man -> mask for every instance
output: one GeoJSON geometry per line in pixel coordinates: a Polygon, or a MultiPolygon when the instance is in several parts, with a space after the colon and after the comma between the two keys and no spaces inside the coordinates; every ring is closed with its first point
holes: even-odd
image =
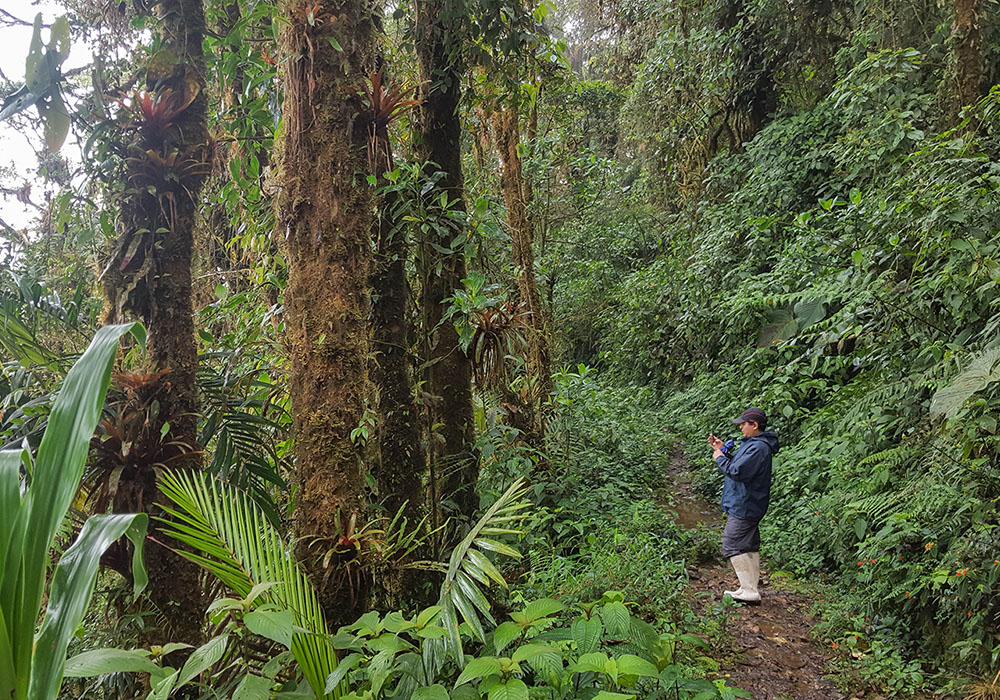
{"type": "Polygon", "coordinates": [[[713,449],[713,457],[725,479],[722,495],[722,507],[727,516],[722,543],[722,555],[729,559],[741,584],[735,591],[724,591],[736,601],[753,605],[759,604],[761,599],[758,589],[760,566],[759,552],[760,544],[759,522],[768,509],[772,472],[772,457],[779,449],[777,434],[766,429],[767,421],[765,413],[760,408],[750,407],[731,422],[739,425],[743,438],[738,449],[733,454],[720,439],[710,434],[708,439],[713,449]]]}

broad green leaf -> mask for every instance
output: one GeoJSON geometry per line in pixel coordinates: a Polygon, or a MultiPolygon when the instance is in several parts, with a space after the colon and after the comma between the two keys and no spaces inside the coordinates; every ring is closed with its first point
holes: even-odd
{"type": "Polygon", "coordinates": [[[636,700],[636,694],[623,694],[610,692],[602,690],[590,699],[593,700],[636,700]]]}
{"type": "Polygon", "coordinates": [[[50,34],[49,49],[55,51],[58,63],[65,61],[70,52],[70,27],[68,19],[64,16],[59,16],[52,24],[50,28],[50,34]]]}
{"type": "Polygon", "coordinates": [[[655,665],[648,661],[632,654],[624,654],[615,658],[619,673],[629,675],[640,676],[657,677],[659,672],[655,665]]]}
{"type": "Polygon", "coordinates": [[[251,674],[247,674],[240,682],[234,691],[232,696],[232,700],[269,700],[271,687],[275,684],[272,680],[251,674]]]}
{"type": "Polygon", "coordinates": [[[362,654],[358,653],[351,653],[339,662],[336,669],[327,677],[325,685],[325,693],[329,694],[333,692],[350,671],[358,667],[361,662],[364,658],[362,654]]]}
{"type": "Polygon", "coordinates": [[[146,700],[167,700],[170,694],[178,684],[179,671],[175,670],[167,676],[162,679],[154,685],[146,700]]]}
{"type": "Polygon", "coordinates": [[[456,681],[455,685],[459,686],[471,680],[482,678],[499,673],[501,669],[500,661],[495,657],[478,657],[469,662],[456,681]]]}
{"type": "Polygon", "coordinates": [[[534,622],[562,611],[566,608],[560,601],[548,598],[544,598],[529,602],[524,609],[523,614],[528,622],[534,622]]]}
{"type": "Polygon", "coordinates": [[[757,347],[762,348],[789,340],[794,337],[798,330],[798,324],[791,311],[784,309],[778,309],[771,314],[767,324],[760,331],[757,341],[757,347]]]}
{"type": "Polygon", "coordinates": [[[110,546],[124,535],[128,536],[134,547],[133,567],[137,585],[144,586],[146,577],[142,554],[148,519],[146,514],[129,515],[94,515],[87,520],[73,545],[64,554],[54,572],[45,617],[38,635],[36,648],[42,651],[34,653],[31,668],[31,679],[28,696],[29,700],[48,700],[57,694],[62,680],[69,641],[82,621],[94,589],[100,558],[110,546]]]}
{"type": "Polygon", "coordinates": [[[41,94],[46,86],[47,74],[47,66],[41,37],[42,23],[42,14],[37,12],[33,24],[33,31],[25,66],[25,82],[28,89],[35,94],[41,94]]]}
{"type": "Polygon", "coordinates": [[[46,146],[51,153],[56,153],[60,148],[68,135],[71,123],[71,119],[58,85],[53,85],[48,91],[43,99],[37,102],[36,106],[43,123],[43,133],[46,146]]]}
{"type": "Polygon", "coordinates": [[[827,300],[819,298],[811,298],[801,300],[795,304],[794,309],[795,320],[799,328],[803,329],[821,321],[825,318],[827,300]]]}
{"type": "Polygon", "coordinates": [[[512,678],[505,683],[497,684],[489,691],[488,700],[529,700],[529,692],[525,683],[517,678],[512,678]]]}
{"type": "Polygon", "coordinates": [[[149,651],[140,649],[132,650],[126,650],[114,648],[103,648],[85,652],[73,657],[66,662],[64,673],[64,677],[88,677],[117,672],[142,672],[149,673],[154,672],[159,668],[149,657],[149,651]]]}
{"type": "Polygon", "coordinates": [[[422,610],[417,616],[415,622],[418,628],[422,628],[434,621],[441,611],[441,606],[435,605],[422,610]]]}
{"type": "Polygon", "coordinates": [[[501,652],[522,634],[522,626],[510,621],[505,621],[496,627],[493,636],[494,646],[497,652],[501,652]]]}
{"type": "Polygon", "coordinates": [[[413,700],[449,700],[449,695],[445,687],[439,683],[434,685],[417,688],[410,697],[413,700]]]}
{"type": "Polygon", "coordinates": [[[182,686],[204,672],[221,659],[228,645],[228,635],[224,634],[215,637],[193,651],[179,673],[177,685],[182,686]]]}
{"type": "Polygon", "coordinates": [[[969,363],[968,367],[946,386],[937,390],[931,400],[930,411],[932,416],[944,416],[951,418],[961,410],[972,395],[1000,379],[1000,347],[996,347],[983,352],[969,363]]]}
{"type": "Polygon", "coordinates": [[[609,634],[613,639],[620,640],[625,638],[628,634],[630,618],[630,614],[626,606],[621,602],[615,601],[605,605],[600,609],[600,613],[604,626],[609,634]]]}
{"type": "Polygon", "coordinates": [[[294,622],[294,613],[289,610],[276,611],[266,610],[254,610],[244,615],[244,622],[251,632],[281,644],[287,648],[291,648],[292,638],[292,629],[294,622]]]}
{"type": "Polygon", "coordinates": [[[607,665],[609,660],[607,655],[601,652],[591,652],[593,653],[584,654],[580,656],[576,663],[569,669],[574,672],[586,672],[605,673],[607,665]]]}
{"type": "MultiPolygon", "coordinates": [[[[25,697],[29,681],[34,684],[34,664],[35,634],[49,563],[49,549],[77,490],[93,435],[110,381],[110,374],[120,337],[138,326],[127,324],[100,328],[89,347],[69,371],[54,402],[34,465],[32,481],[8,532],[5,561],[0,563],[0,604],[10,633],[8,641],[14,661],[14,674],[20,687],[19,696],[25,697]]],[[[74,555],[60,576],[58,568],[52,585],[67,586],[65,579],[74,578],[73,584],[86,599],[78,598],[77,591],[52,594],[42,633],[46,635],[45,642],[39,641],[38,659],[44,667],[38,681],[47,689],[58,689],[65,658],[66,642],[80,621],[71,619],[88,601],[94,584],[91,574],[92,543],[78,538],[74,555]],[[61,617],[52,615],[51,603],[54,599],[65,606],[68,612],[61,617]]],[[[146,583],[140,548],[135,584],[140,587],[146,583]]],[[[102,529],[139,521],[100,521],[102,529]]]]}
{"type": "Polygon", "coordinates": [[[452,689],[450,692],[450,696],[451,700],[481,700],[481,695],[478,689],[474,686],[470,684],[466,684],[452,689]]]}
{"type": "Polygon", "coordinates": [[[535,672],[541,678],[547,683],[558,688],[563,680],[563,671],[564,667],[562,653],[555,651],[536,655],[526,661],[535,672]]]}
{"type": "Polygon", "coordinates": [[[603,628],[599,619],[595,616],[588,620],[583,618],[579,618],[573,621],[571,629],[572,629],[573,640],[576,645],[578,653],[583,654],[588,654],[596,651],[599,646],[603,628]]]}
{"type": "Polygon", "coordinates": [[[550,645],[541,643],[530,643],[518,647],[510,658],[515,662],[527,661],[535,657],[543,654],[558,653],[558,649],[550,645]]]}

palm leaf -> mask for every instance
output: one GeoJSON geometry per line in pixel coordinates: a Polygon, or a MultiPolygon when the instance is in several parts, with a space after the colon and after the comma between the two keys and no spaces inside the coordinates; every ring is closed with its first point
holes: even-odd
{"type": "MultiPolygon", "coordinates": [[[[290,610],[295,614],[290,648],[307,681],[318,698],[324,698],[325,678],[337,668],[337,660],[315,590],[295,560],[290,549],[259,507],[244,493],[205,474],[169,472],[161,479],[160,490],[176,507],[164,509],[173,517],[165,520],[167,534],[195,549],[197,553],[179,552],[204,567],[242,597],[246,598],[257,584],[276,583],[254,599],[254,607],[269,604],[290,610]]],[[[333,698],[342,695],[339,689],[333,693],[333,698]]]]}
{"type": "MultiPolygon", "coordinates": [[[[440,618],[442,626],[448,631],[447,641],[442,639],[461,666],[463,662],[463,652],[459,629],[459,615],[467,623],[482,643],[486,641],[482,618],[495,627],[495,622],[489,612],[489,604],[479,585],[490,585],[491,581],[505,587],[507,583],[500,577],[494,576],[495,567],[484,566],[479,551],[492,551],[520,558],[520,554],[510,548],[502,546],[485,536],[519,532],[510,527],[527,516],[525,509],[531,506],[530,502],[522,500],[529,490],[522,479],[517,479],[487,511],[452,552],[438,604],[441,608],[440,618]]],[[[435,649],[435,644],[425,644],[432,656],[439,656],[442,649],[435,649]]]]}

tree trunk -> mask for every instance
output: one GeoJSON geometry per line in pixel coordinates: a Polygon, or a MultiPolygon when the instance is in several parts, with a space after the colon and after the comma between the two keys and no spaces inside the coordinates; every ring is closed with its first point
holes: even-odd
{"type": "Polygon", "coordinates": [[[346,564],[356,555],[353,547],[339,544],[336,538],[347,533],[351,518],[362,516],[364,485],[359,450],[350,435],[364,420],[370,392],[367,370],[370,352],[367,322],[370,310],[369,280],[372,264],[369,238],[374,224],[372,189],[364,182],[368,137],[366,117],[359,97],[373,58],[373,18],[367,6],[356,0],[344,0],[316,5],[309,0],[283,0],[278,8],[284,21],[277,41],[284,99],[283,108],[284,132],[278,145],[277,163],[280,186],[276,204],[278,236],[286,241],[289,269],[285,300],[286,333],[292,361],[290,383],[299,493],[295,519],[301,557],[319,587],[322,606],[332,626],[354,619],[365,602],[366,583],[353,578],[346,564]],[[333,550],[326,570],[321,557],[333,550]]]}
{"type": "Polygon", "coordinates": [[[520,140],[519,113],[517,107],[512,106],[494,113],[494,121],[497,144],[502,165],[501,186],[506,206],[513,251],[513,260],[518,272],[518,286],[522,302],[527,312],[527,368],[531,389],[526,399],[526,409],[532,414],[531,433],[524,437],[532,446],[542,447],[545,427],[544,402],[552,390],[549,351],[544,309],[538,289],[534,260],[534,227],[529,215],[530,200],[519,151],[520,140]]]}
{"type": "Polygon", "coordinates": [[[981,28],[982,0],[955,0],[954,10],[955,16],[951,31],[955,65],[955,104],[953,110],[955,118],[964,107],[975,104],[983,95],[983,86],[985,74],[984,46],[981,28]]]}
{"type": "MultiPolygon", "coordinates": [[[[402,507],[411,525],[420,519],[423,506],[421,495],[424,461],[420,446],[420,423],[414,400],[409,361],[410,329],[407,314],[409,292],[405,267],[407,256],[406,227],[395,216],[400,197],[392,192],[378,197],[376,222],[373,231],[376,247],[375,270],[372,279],[374,360],[372,378],[378,392],[378,438],[380,452],[375,476],[390,518],[402,507]]],[[[387,124],[376,124],[374,128],[372,171],[381,187],[388,184],[384,174],[394,168],[387,124]]]]}
{"type": "MultiPolygon", "coordinates": [[[[455,504],[458,513],[471,517],[477,509],[478,459],[473,450],[474,434],[471,363],[460,347],[458,335],[451,321],[443,321],[443,300],[462,287],[462,281],[466,276],[466,259],[461,249],[443,256],[431,246],[432,241],[422,241],[420,261],[422,319],[428,340],[424,359],[427,367],[425,389],[432,396],[429,417],[432,431],[440,431],[430,439],[435,503],[447,498],[455,504]]],[[[427,195],[431,201],[445,191],[454,208],[465,210],[461,161],[461,130],[459,110],[461,73],[447,39],[448,29],[443,18],[447,16],[445,0],[418,0],[415,5],[415,27],[414,40],[418,62],[419,81],[415,152],[428,166],[429,174],[439,169],[445,175],[427,195]]],[[[455,230],[450,238],[439,243],[448,248],[460,231],[455,230]]]]}
{"type": "MultiPolygon", "coordinates": [[[[206,122],[205,66],[201,43],[205,27],[202,0],[165,0],[156,7],[159,14],[158,34],[170,60],[147,71],[146,88],[151,97],[152,110],[169,116],[156,120],[135,106],[129,125],[135,132],[126,167],[127,182],[122,204],[121,237],[103,279],[110,323],[136,317],[147,327],[149,373],[164,372],[155,419],[164,429],[161,442],[145,461],[134,456],[135,473],[141,493],[156,494],[156,469],[166,462],[172,469],[200,469],[201,459],[198,437],[197,350],[192,311],[192,248],[198,195],[205,179],[208,138],[206,122]]],[[[202,622],[207,601],[200,583],[200,568],[152,541],[146,551],[146,565],[149,571],[148,597],[167,622],[165,628],[150,629],[144,642],[181,641],[197,645],[202,637],[202,622]]],[[[147,496],[141,507],[154,514],[156,496],[147,496]]],[[[153,539],[164,541],[154,522],[150,523],[153,539]]]]}

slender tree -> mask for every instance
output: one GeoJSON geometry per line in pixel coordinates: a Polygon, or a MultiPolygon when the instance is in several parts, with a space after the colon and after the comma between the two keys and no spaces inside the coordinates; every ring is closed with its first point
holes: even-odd
{"type": "MultiPolygon", "coordinates": [[[[207,169],[208,132],[206,122],[205,64],[202,46],[205,24],[202,0],[165,0],[157,5],[157,41],[161,49],[151,59],[146,76],[146,90],[135,94],[126,126],[134,133],[126,165],[127,182],[122,205],[121,238],[105,275],[105,291],[109,304],[108,321],[137,316],[149,330],[148,353],[150,376],[163,376],[155,396],[157,409],[151,415],[162,438],[159,448],[131,464],[133,478],[144,483],[138,489],[147,495],[141,507],[152,510],[157,468],[164,464],[173,469],[199,469],[202,461],[197,436],[199,403],[196,382],[198,360],[192,311],[192,250],[198,197],[207,169]]],[[[173,640],[197,643],[201,637],[205,602],[197,567],[155,543],[147,551],[147,566],[150,570],[149,597],[168,622],[169,633],[159,629],[151,634],[153,641],[173,640]]]]}
{"type": "Polygon", "coordinates": [[[300,555],[320,587],[323,607],[333,624],[353,618],[365,595],[360,585],[347,575],[346,561],[355,555],[354,547],[342,547],[340,537],[350,537],[350,522],[362,513],[364,486],[359,449],[350,435],[365,420],[370,391],[368,374],[371,254],[370,237],[375,224],[372,188],[365,181],[369,132],[361,94],[373,62],[373,19],[370,6],[357,0],[344,0],[317,5],[309,0],[283,0],[278,7],[283,19],[278,39],[280,77],[283,90],[283,132],[276,149],[280,188],[276,203],[277,231],[287,247],[289,275],[285,299],[286,334],[291,353],[290,387],[299,489],[296,519],[300,555]]]}
{"type": "Polygon", "coordinates": [[[394,169],[394,161],[389,132],[389,123],[416,102],[404,98],[401,89],[387,86],[380,71],[372,76],[370,89],[367,93],[370,113],[369,152],[369,167],[382,193],[376,197],[376,219],[373,231],[376,258],[372,280],[374,361],[371,377],[378,393],[378,431],[379,455],[375,474],[385,506],[391,517],[402,507],[411,523],[419,517],[422,510],[421,490],[425,464],[420,445],[420,422],[414,399],[409,353],[411,331],[408,313],[409,288],[406,273],[408,253],[405,222],[400,219],[402,201],[397,190],[390,189],[386,174],[394,169]]]}
{"type": "Polygon", "coordinates": [[[517,420],[529,443],[541,448],[544,432],[544,400],[552,391],[549,349],[544,310],[539,292],[535,270],[534,245],[534,224],[529,214],[532,192],[524,173],[521,152],[519,109],[515,103],[494,113],[494,129],[502,167],[501,186],[507,211],[508,225],[512,243],[513,262],[517,271],[517,280],[521,301],[526,311],[527,335],[527,374],[530,379],[530,390],[523,408],[529,415],[530,420],[517,420]]]}
{"type": "MultiPolygon", "coordinates": [[[[466,274],[466,258],[461,249],[442,255],[438,248],[448,248],[461,231],[455,230],[448,241],[423,241],[420,259],[422,321],[428,341],[425,353],[426,390],[431,396],[430,423],[436,435],[429,441],[432,463],[437,471],[432,476],[438,498],[450,498],[462,514],[472,515],[479,504],[475,489],[478,478],[478,462],[473,450],[472,370],[468,356],[460,349],[458,333],[449,321],[444,320],[444,300],[461,286],[466,274]]],[[[420,104],[416,112],[416,154],[427,166],[429,172],[439,171],[444,174],[427,196],[432,199],[445,193],[453,209],[465,212],[464,183],[461,161],[460,85],[463,71],[455,43],[461,35],[457,20],[466,10],[463,0],[416,0],[414,41],[418,63],[420,104]]]]}
{"type": "Polygon", "coordinates": [[[962,108],[976,103],[983,96],[983,85],[986,71],[984,39],[981,26],[983,10],[981,0],[954,0],[954,19],[951,31],[951,39],[953,46],[955,70],[954,105],[952,111],[956,117],[962,108]]]}

